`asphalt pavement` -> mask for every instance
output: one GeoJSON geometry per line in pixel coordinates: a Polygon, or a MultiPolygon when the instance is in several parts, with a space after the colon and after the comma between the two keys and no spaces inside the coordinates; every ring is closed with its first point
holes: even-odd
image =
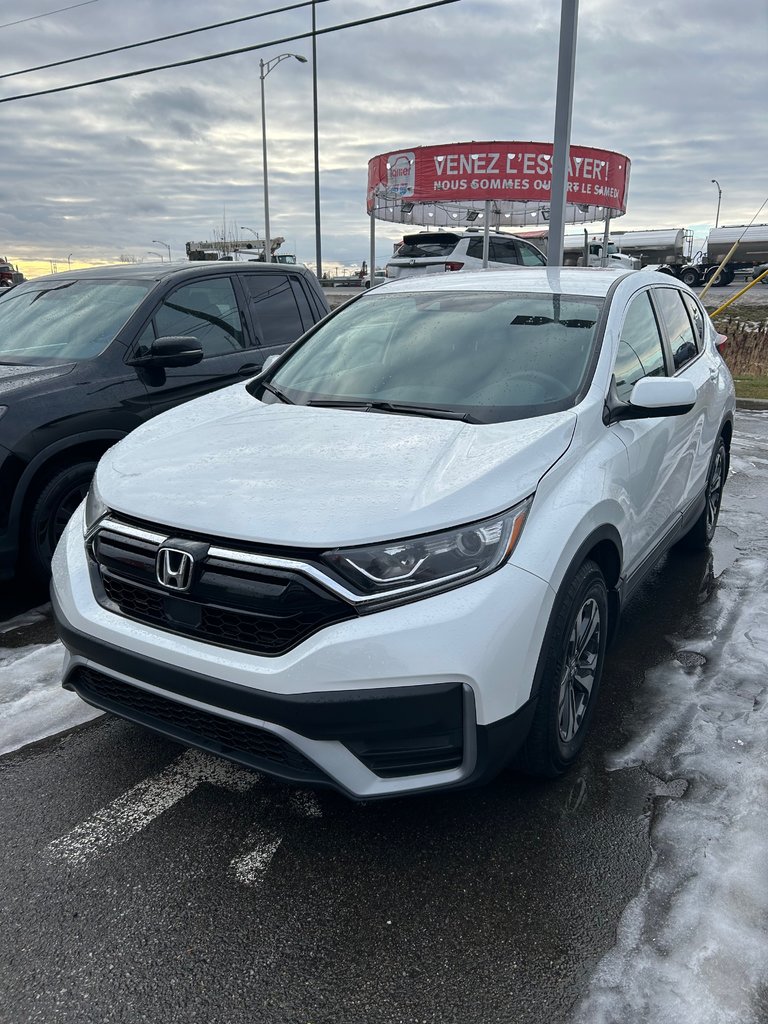
{"type": "MultiPolygon", "coordinates": [[[[183,747],[109,716],[0,758],[0,819],[3,823],[0,1023],[11,1024],[151,1021],[155,1024],[389,1024],[402,1021],[450,1024],[565,1024],[573,1017],[603,956],[615,946],[623,914],[654,871],[653,834],[659,814],[684,799],[689,780],[660,770],[657,758],[619,769],[611,761],[636,733],[638,708],[648,703],[648,674],[680,658],[680,638],[702,633],[709,607],[728,578],[738,577],[740,560],[767,556],[768,475],[753,468],[767,463],[768,415],[739,413],[733,467],[712,552],[694,556],[675,550],[660,564],[633,600],[607,664],[594,731],[580,766],[560,781],[540,784],[510,771],[482,790],[356,805],[331,792],[296,790],[183,747]]],[[[0,635],[0,647],[37,643],[53,637],[49,617],[0,635]]],[[[644,1024],[650,1017],[623,1015],[622,1024],[644,1024]]],[[[6,586],[5,611],[21,609],[6,586]]]]}

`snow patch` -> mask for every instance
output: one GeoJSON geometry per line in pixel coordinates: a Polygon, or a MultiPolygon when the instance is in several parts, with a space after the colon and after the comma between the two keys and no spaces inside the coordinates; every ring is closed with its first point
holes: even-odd
{"type": "Polygon", "coordinates": [[[704,636],[680,638],[677,649],[702,653],[707,663],[688,667],[674,660],[649,672],[634,739],[611,759],[613,770],[642,763],[666,779],[686,777],[690,784],[683,798],[661,805],[652,833],[653,857],[642,889],[622,916],[615,948],[600,962],[586,997],[574,1017],[574,1024],[652,1021],[656,1024],[759,1024],[764,1018],[768,971],[768,827],[765,810],[768,793],[768,562],[760,557],[741,560],[721,576],[720,587],[704,612],[704,636]]]}
{"type": "Polygon", "coordinates": [[[66,730],[99,716],[102,712],[88,705],[73,693],[62,689],[61,685],[64,650],[60,642],[38,645],[0,651],[0,754],[4,754],[58,732],[66,730]]]}

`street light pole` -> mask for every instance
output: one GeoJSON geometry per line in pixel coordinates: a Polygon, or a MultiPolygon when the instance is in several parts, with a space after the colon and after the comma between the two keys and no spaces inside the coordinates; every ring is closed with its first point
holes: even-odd
{"type": "Polygon", "coordinates": [[[154,244],[159,244],[163,246],[167,249],[168,253],[168,258],[169,264],[171,261],[171,249],[169,244],[164,242],[160,240],[152,240],[154,244]]]}
{"type": "Polygon", "coordinates": [[[284,53],[268,61],[260,60],[261,110],[262,130],[263,166],[264,204],[265,262],[272,262],[269,216],[268,174],[266,128],[265,99],[265,77],[282,61],[292,57],[301,63],[307,63],[307,58],[294,53],[284,53]]]}
{"type": "Polygon", "coordinates": [[[549,227],[547,254],[547,266],[562,266],[564,255],[564,233],[567,198],[568,176],[578,19],[578,0],[561,0],[560,34],[552,164],[549,227]]]}
{"type": "Polygon", "coordinates": [[[71,269],[71,260],[73,253],[70,253],[67,258],[68,262],[68,269],[71,269]]]}
{"type": "MultiPolygon", "coordinates": [[[[312,0],[312,63],[313,85],[313,125],[314,147],[315,235],[316,261],[316,273],[318,280],[322,278],[321,227],[320,218],[320,184],[319,161],[319,129],[318,106],[317,52],[316,9],[316,1],[312,0]]],[[[372,276],[375,268],[371,266],[372,276]]]]}
{"type": "Polygon", "coordinates": [[[154,251],[147,251],[148,254],[158,257],[161,263],[163,262],[163,258],[162,254],[159,253],[154,251]]]}
{"type": "Polygon", "coordinates": [[[718,199],[716,217],[715,228],[718,228],[720,208],[722,194],[722,190],[719,182],[715,179],[711,179],[712,183],[716,185],[718,192],[718,199]]]}

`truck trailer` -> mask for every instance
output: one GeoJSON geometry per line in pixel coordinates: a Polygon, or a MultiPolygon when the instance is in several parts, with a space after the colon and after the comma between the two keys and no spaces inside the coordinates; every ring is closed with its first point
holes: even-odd
{"type": "Polygon", "coordinates": [[[676,277],[691,287],[700,286],[710,280],[722,260],[730,251],[734,243],[738,243],[715,284],[725,286],[732,282],[737,272],[750,270],[755,266],[768,260],[768,224],[749,226],[736,226],[712,229],[702,250],[693,255],[693,232],[685,228],[619,232],[614,233],[612,239],[620,251],[639,258],[641,266],[658,270],[676,277]]]}

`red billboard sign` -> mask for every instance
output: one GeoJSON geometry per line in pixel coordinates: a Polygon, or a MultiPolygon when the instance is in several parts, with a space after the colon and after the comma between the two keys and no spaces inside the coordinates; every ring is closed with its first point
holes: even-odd
{"type": "MultiPolygon", "coordinates": [[[[551,191],[552,144],[532,142],[472,142],[404,149],[373,157],[369,162],[367,209],[383,219],[403,220],[393,212],[404,203],[409,212],[418,204],[459,204],[493,202],[498,210],[506,210],[513,222],[520,223],[531,203],[548,207],[551,191]]],[[[628,157],[615,152],[571,145],[569,158],[567,203],[574,207],[572,219],[584,220],[587,208],[595,220],[623,214],[626,209],[630,164],[628,157]]]]}

